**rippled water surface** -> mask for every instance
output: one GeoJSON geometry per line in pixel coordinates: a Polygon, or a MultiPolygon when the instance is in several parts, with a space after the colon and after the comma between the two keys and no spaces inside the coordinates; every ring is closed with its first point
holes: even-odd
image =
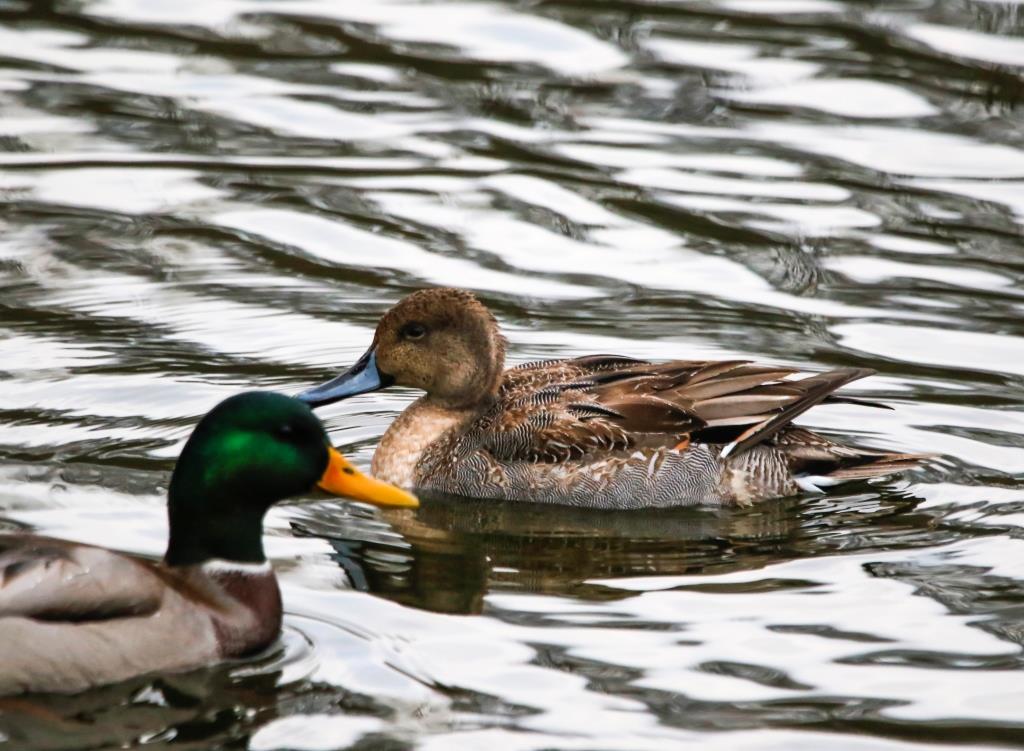
{"type": "MultiPolygon", "coordinates": [[[[386,512],[328,499],[279,507],[268,518],[268,549],[281,576],[288,615],[282,643],[258,660],[58,699],[27,700],[0,709],[0,749],[137,747],[288,749],[851,749],[1024,746],[1024,288],[1023,16],[1016,3],[925,0],[881,3],[828,0],[429,2],[288,0],[5,0],[0,15],[0,529],[25,528],[158,556],[165,540],[163,494],[176,452],[196,419],[224,396],[257,386],[293,393],[355,360],[381,312],[406,292],[436,283],[473,288],[499,315],[516,361],[567,353],[613,352],[650,358],[749,357],[819,369],[860,364],[879,371],[854,389],[895,405],[892,412],[840,406],[816,409],[803,422],[876,446],[942,454],[921,470],[891,482],[742,509],[604,513],[438,500],[414,512],[386,512]]],[[[356,398],[324,411],[335,442],[366,466],[379,435],[414,394],[396,391],[356,398]]]]}

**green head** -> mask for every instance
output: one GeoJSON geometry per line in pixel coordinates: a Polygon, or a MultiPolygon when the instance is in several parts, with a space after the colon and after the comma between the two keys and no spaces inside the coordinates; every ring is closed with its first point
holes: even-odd
{"type": "Polygon", "coordinates": [[[319,486],[330,492],[386,505],[415,505],[415,499],[400,490],[363,476],[331,447],[324,428],[308,407],[294,398],[267,392],[249,392],[230,397],[216,406],[199,422],[181,453],[170,482],[168,507],[170,534],[165,560],[172,565],[199,563],[214,558],[245,562],[263,562],[262,521],[270,505],[290,497],[305,494],[319,486]]]}

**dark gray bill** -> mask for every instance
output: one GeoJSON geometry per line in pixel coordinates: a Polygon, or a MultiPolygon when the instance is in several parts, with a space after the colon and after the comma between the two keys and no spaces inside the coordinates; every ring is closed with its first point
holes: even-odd
{"type": "Polygon", "coordinates": [[[299,394],[297,398],[314,408],[332,403],[356,395],[383,389],[392,384],[392,378],[380,373],[376,364],[375,350],[371,348],[347,371],[327,382],[299,394]]]}

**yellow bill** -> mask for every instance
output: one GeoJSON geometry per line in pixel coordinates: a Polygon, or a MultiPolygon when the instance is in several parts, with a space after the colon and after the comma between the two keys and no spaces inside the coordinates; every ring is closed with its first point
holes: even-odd
{"type": "Polygon", "coordinates": [[[395,486],[372,478],[359,471],[342,455],[332,447],[328,447],[329,459],[328,465],[318,484],[321,489],[334,494],[382,506],[390,506],[414,508],[419,507],[419,501],[415,496],[395,486]]]}

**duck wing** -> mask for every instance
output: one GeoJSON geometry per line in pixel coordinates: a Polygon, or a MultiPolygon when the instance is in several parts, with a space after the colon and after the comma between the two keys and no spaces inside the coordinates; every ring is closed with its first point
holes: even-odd
{"type": "Polygon", "coordinates": [[[507,371],[496,405],[471,429],[492,455],[503,461],[557,462],[581,458],[589,454],[629,449],[635,445],[640,431],[654,432],[664,437],[671,433],[686,434],[698,424],[691,416],[655,395],[631,394],[623,398],[602,399],[601,386],[632,378],[654,366],[649,362],[613,355],[595,355],[580,358],[529,363],[507,371]]]}
{"type": "Polygon", "coordinates": [[[608,354],[581,358],[533,363],[508,371],[498,402],[479,427],[487,439],[487,447],[498,459],[557,462],[590,454],[652,445],[675,446],[689,441],[725,444],[722,458],[738,455],[789,427],[795,418],[820,402],[857,401],[832,395],[837,388],[874,371],[848,368],[797,379],[795,368],[755,364],[748,361],[674,361],[656,364],[608,354]]]}
{"type": "Polygon", "coordinates": [[[0,536],[0,616],[21,616],[50,622],[65,621],[81,622],[152,613],[160,606],[165,585],[152,567],[142,561],[104,549],[40,536],[15,534],[0,536]]]}

